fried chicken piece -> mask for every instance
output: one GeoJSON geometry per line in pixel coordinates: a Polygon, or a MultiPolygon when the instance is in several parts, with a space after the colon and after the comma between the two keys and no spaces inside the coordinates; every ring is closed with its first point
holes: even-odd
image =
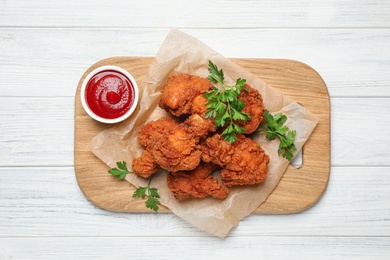
{"type": "Polygon", "coordinates": [[[135,174],[142,177],[147,178],[156,172],[159,166],[156,162],[151,152],[154,146],[161,138],[167,130],[179,125],[177,121],[170,117],[164,117],[148,123],[139,128],[138,135],[138,140],[141,145],[145,148],[145,150],[140,157],[134,159],[132,163],[132,168],[135,174]]]}
{"type": "Polygon", "coordinates": [[[178,116],[185,114],[190,114],[191,110],[192,102],[194,98],[204,93],[213,87],[212,83],[208,79],[204,78],[198,76],[186,74],[177,74],[169,76],[167,83],[162,87],[160,103],[159,104],[160,107],[173,115],[178,116]]]}
{"type": "Polygon", "coordinates": [[[208,102],[207,98],[202,95],[197,95],[193,100],[191,110],[191,114],[198,114],[204,118],[205,118],[205,114],[207,113],[207,107],[206,103],[208,102]]]}
{"type": "Polygon", "coordinates": [[[246,185],[257,184],[263,182],[267,176],[269,159],[268,155],[266,155],[258,143],[249,138],[248,138],[241,134],[237,136],[237,140],[231,144],[223,139],[222,135],[216,134],[211,137],[206,139],[201,145],[202,159],[205,162],[212,162],[222,167],[221,175],[222,183],[228,187],[235,185],[246,185]]]}
{"type": "Polygon", "coordinates": [[[238,98],[239,100],[244,101],[245,105],[242,111],[248,113],[251,117],[251,119],[245,122],[243,121],[236,121],[237,124],[245,129],[247,134],[254,133],[252,132],[256,131],[259,125],[263,119],[264,111],[265,113],[265,108],[263,102],[262,95],[258,91],[247,84],[244,84],[248,91],[242,90],[238,98]]]}
{"type": "Polygon", "coordinates": [[[156,142],[160,140],[163,135],[167,130],[179,125],[179,122],[178,122],[174,119],[170,117],[164,117],[158,119],[154,121],[152,121],[140,127],[138,133],[138,140],[141,145],[142,146],[146,149],[150,149],[154,146],[156,142]]]}
{"type": "Polygon", "coordinates": [[[201,152],[197,148],[200,139],[208,134],[209,130],[209,123],[199,115],[195,114],[190,116],[187,120],[171,129],[168,129],[151,150],[154,158],[161,168],[174,172],[193,169],[200,163],[201,152]]]}
{"type": "Polygon", "coordinates": [[[158,170],[158,165],[155,161],[154,158],[151,153],[147,150],[145,150],[140,157],[134,159],[132,163],[132,168],[135,174],[142,177],[147,178],[151,176],[153,174],[158,170]]]}
{"type": "Polygon", "coordinates": [[[218,180],[214,178],[211,174],[218,166],[214,164],[210,163],[202,163],[192,171],[181,171],[173,173],[169,173],[167,177],[167,182],[169,188],[177,200],[182,200],[192,198],[203,198],[209,195],[219,199],[223,199],[227,197],[229,191],[227,188],[220,184],[218,180]]]}
{"type": "Polygon", "coordinates": [[[216,126],[213,118],[206,118],[205,115],[207,112],[207,105],[206,107],[207,99],[203,95],[201,95],[196,96],[193,100],[191,110],[191,114],[198,114],[206,120],[209,124],[209,132],[213,132],[217,131],[217,126],[216,126]]]}

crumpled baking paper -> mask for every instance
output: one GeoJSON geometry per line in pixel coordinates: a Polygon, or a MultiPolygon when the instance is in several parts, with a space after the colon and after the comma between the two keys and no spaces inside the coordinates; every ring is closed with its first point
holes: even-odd
{"type": "MultiPolygon", "coordinates": [[[[149,69],[145,84],[139,86],[140,94],[139,106],[131,118],[96,135],[90,143],[89,147],[93,153],[110,167],[116,167],[116,161],[126,161],[130,170],[132,160],[141,155],[143,148],[138,144],[137,137],[138,128],[148,122],[169,115],[158,107],[161,88],[166,81],[169,75],[177,73],[187,73],[204,77],[208,76],[208,61],[210,60],[224,71],[226,83],[234,85],[236,78],[245,78],[248,84],[257,89],[263,96],[265,107],[272,113],[283,112],[287,117],[286,125],[292,130],[296,130],[296,138],[295,143],[297,150],[294,154],[298,153],[308,138],[318,122],[317,117],[299,104],[286,97],[260,79],[251,74],[195,38],[176,29],[172,29],[168,34],[149,69]]],[[[211,197],[181,201],[175,199],[167,186],[165,170],[158,170],[152,182],[152,186],[158,188],[161,197],[160,202],[178,216],[200,229],[220,237],[226,237],[231,229],[238,225],[239,221],[258,208],[267,198],[276,186],[289,165],[289,161],[278,155],[279,140],[267,141],[262,134],[252,136],[262,147],[270,157],[269,170],[267,178],[264,182],[258,185],[231,188],[228,197],[222,201],[211,197]]],[[[125,179],[136,186],[146,186],[147,180],[129,173],[125,179]]]]}

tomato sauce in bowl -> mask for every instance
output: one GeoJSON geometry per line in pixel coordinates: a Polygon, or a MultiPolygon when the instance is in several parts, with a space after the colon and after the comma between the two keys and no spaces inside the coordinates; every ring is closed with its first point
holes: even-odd
{"type": "Polygon", "coordinates": [[[115,66],[104,66],[94,70],[88,74],[83,83],[81,89],[81,102],[86,112],[93,118],[98,121],[105,123],[117,123],[123,121],[131,115],[138,103],[138,87],[136,82],[129,72],[123,69],[115,66]]]}

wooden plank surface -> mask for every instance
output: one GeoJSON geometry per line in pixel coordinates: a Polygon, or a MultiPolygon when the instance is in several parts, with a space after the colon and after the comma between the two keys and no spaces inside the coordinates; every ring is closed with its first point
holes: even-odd
{"type": "Polygon", "coordinates": [[[0,259],[128,259],[132,256],[145,259],[173,259],[185,254],[188,258],[304,259],[389,259],[390,253],[390,173],[390,137],[387,133],[390,126],[390,0],[347,0],[341,1],[271,0],[161,1],[155,0],[141,1],[129,0],[95,1],[1,0],[0,5],[0,254],[0,259]],[[89,65],[107,57],[122,56],[154,56],[171,27],[178,28],[196,37],[227,57],[289,59],[302,61],[316,69],[325,80],[331,98],[331,175],[326,191],[318,203],[299,214],[253,214],[242,220],[226,239],[220,240],[199,230],[172,214],[127,213],[111,212],[92,205],[83,194],[77,184],[74,168],[74,94],[80,78],[89,65]]]}
{"type": "Polygon", "coordinates": [[[20,238],[0,239],[0,243],[8,248],[0,253],[6,259],[21,259],[30,258],[34,259],[41,258],[58,259],[58,252],[66,252],[67,258],[87,259],[112,259],[113,253],[116,259],[154,259],[169,260],[173,259],[173,253],[163,249],[170,248],[171,244],[175,244],[175,255],[186,256],[185,259],[210,259],[210,255],[217,259],[285,259],[300,260],[309,255],[315,255],[317,259],[350,259],[351,251],[355,252],[353,259],[383,259],[387,260],[389,251],[387,246],[390,242],[390,238],[354,237],[335,237],[330,239],[322,237],[312,237],[309,242],[305,236],[292,238],[281,236],[263,237],[235,237],[224,240],[203,237],[195,241],[190,237],[173,237],[165,240],[158,237],[149,238],[141,237],[123,237],[120,244],[114,237],[102,237],[98,236],[87,240],[84,238],[58,237],[47,239],[40,237],[32,239],[20,238]],[[100,252],[90,250],[92,244],[97,248],[107,249],[100,252]],[[188,254],[193,248],[193,243],[197,243],[197,252],[188,254]],[[158,249],[158,256],[152,255],[151,248],[158,249]],[[291,253],[298,251],[305,252],[301,254],[291,253]],[[46,248],[41,248],[42,244],[46,244],[46,248]],[[283,250],[277,245],[283,244],[283,250]],[[221,251],[221,247],[227,248],[221,251]],[[68,250],[73,248],[78,250],[68,250]],[[133,249],[136,244],[137,248],[133,249]]]}
{"type": "Polygon", "coordinates": [[[7,26],[38,26],[63,27],[64,25],[74,27],[109,27],[121,28],[125,27],[148,28],[167,28],[180,26],[184,28],[257,28],[261,27],[282,28],[293,28],[302,27],[306,28],[319,27],[327,28],[332,27],[338,28],[343,27],[384,27],[389,26],[388,11],[390,7],[390,3],[384,0],[366,1],[362,0],[356,1],[339,1],[335,0],[321,1],[289,0],[265,1],[249,0],[245,1],[235,0],[225,0],[207,1],[203,0],[187,2],[179,1],[164,2],[157,0],[140,1],[136,3],[132,1],[111,0],[109,4],[105,1],[87,1],[69,0],[65,2],[61,2],[42,0],[34,0],[33,4],[28,1],[11,1],[6,1],[0,10],[0,24],[7,26]],[[24,15],[27,10],[30,15],[24,15]]]}
{"type": "MultiPolygon", "coordinates": [[[[254,212],[259,213],[285,214],[298,212],[308,208],[318,201],[326,188],[330,172],[330,108],[329,97],[326,86],[319,74],[309,66],[300,62],[289,60],[234,59],[231,60],[265,81],[304,106],[319,117],[319,123],[303,149],[303,164],[298,170],[289,165],[289,167],[278,185],[265,202],[254,212]]],[[[118,181],[107,173],[108,167],[87,149],[87,145],[96,134],[110,126],[96,122],[87,115],[81,105],[79,94],[82,82],[87,73],[97,67],[104,65],[114,65],[122,67],[128,70],[141,85],[148,71],[152,58],[130,57],[113,57],[98,62],[89,68],[81,78],[75,96],[75,171],[79,186],[87,198],[96,205],[108,210],[126,212],[149,212],[141,201],[131,197],[134,189],[128,182],[118,181]]],[[[168,211],[165,207],[162,212],[168,211]]]]}

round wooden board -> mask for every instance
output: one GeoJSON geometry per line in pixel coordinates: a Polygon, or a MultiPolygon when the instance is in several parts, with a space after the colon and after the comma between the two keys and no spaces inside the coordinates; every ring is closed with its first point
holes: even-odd
{"type": "MultiPolygon", "coordinates": [[[[303,149],[303,164],[299,169],[289,166],[278,185],[266,200],[254,213],[269,214],[285,214],[299,212],[308,208],[317,202],[325,191],[330,176],[330,100],[326,85],[321,77],[315,70],[303,63],[291,60],[253,59],[230,59],[234,62],[289,97],[303,105],[310,111],[318,116],[319,122],[303,149]]],[[[126,181],[120,181],[107,173],[108,167],[88,150],[87,146],[91,139],[101,131],[111,126],[96,122],[86,114],[82,107],[80,100],[80,87],[86,75],[95,68],[105,65],[114,65],[119,66],[127,70],[132,74],[139,84],[143,84],[153,58],[147,57],[112,57],[98,62],[89,68],[80,79],[75,96],[75,135],[74,150],[75,172],[78,183],[83,193],[94,205],[108,210],[122,212],[152,212],[145,208],[144,201],[131,198],[135,188],[126,181]]],[[[170,212],[167,208],[161,207],[159,212],[170,212]]]]}

